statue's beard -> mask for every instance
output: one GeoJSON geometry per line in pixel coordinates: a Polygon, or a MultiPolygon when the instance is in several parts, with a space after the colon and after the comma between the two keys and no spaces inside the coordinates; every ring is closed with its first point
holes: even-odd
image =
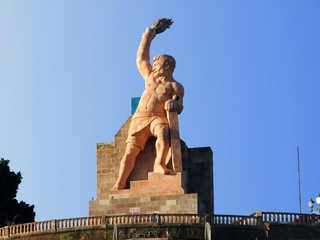
{"type": "Polygon", "coordinates": [[[162,71],[158,71],[154,69],[152,71],[154,77],[156,78],[160,77],[164,77],[168,74],[166,72],[162,71]]]}

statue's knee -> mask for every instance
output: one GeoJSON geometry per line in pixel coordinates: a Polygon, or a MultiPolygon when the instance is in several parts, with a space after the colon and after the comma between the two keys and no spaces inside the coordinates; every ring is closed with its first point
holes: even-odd
{"type": "Polygon", "coordinates": [[[166,136],[164,137],[169,136],[169,129],[168,125],[164,124],[160,124],[156,126],[155,129],[155,134],[157,137],[166,136]]]}
{"type": "Polygon", "coordinates": [[[135,144],[131,142],[128,142],[126,148],[125,154],[124,155],[128,158],[135,158],[137,156],[141,149],[140,148],[140,147],[135,144]]]}
{"type": "Polygon", "coordinates": [[[170,132],[168,127],[166,126],[168,125],[164,125],[160,126],[157,130],[156,135],[158,144],[160,141],[163,144],[169,144],[170,134],[169,134],[170,132]]]}

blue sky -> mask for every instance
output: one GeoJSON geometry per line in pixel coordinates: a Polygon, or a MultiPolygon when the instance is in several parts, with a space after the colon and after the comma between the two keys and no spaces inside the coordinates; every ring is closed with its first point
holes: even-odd
{"type": "Polygon", "coordinates": [[[320,116],[319,112],[320,92],[320,33],[320,2],[316,0],[249,0],[145,1],[121,0],[117,1],[51,0],[0,1],[0,157],[11,160],[11,170],[22,172],[23,180],[18,193],[18,199],[35,205],[36,220],[88,216],[88,201],[96,195],[96,143],[114,141],[114,136],[131,112],[130,101],[142,93],[144,85],[135,65],[135,54],[143,31],[160,17],[172,17],[174,21],[171,29],[157,36],[152,45],[151,55],[166,53],[176,57],[177,66],[174,76],[185,87],[184,110],[180,117],[180,135],[189,147],[211,146],[214,155],[215,212],[222,214],[250,214],[256,210],[290,212],[299,212],[297,160],[296,147],[300,145],[302,205],[303,212],[308,213],[307,201],[320,193],[316,186],[320,164],[320,116]]]}

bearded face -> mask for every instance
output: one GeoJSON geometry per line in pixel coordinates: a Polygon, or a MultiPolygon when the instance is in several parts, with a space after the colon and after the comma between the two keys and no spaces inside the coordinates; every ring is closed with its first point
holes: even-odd
{"type": "Polygon", "coordinates": [[[158,78],[156,77],[166,76],[168,71],[168,67],[167,69],[165,62],[164,64],[163,61],[159,60],[157,60],[153,63],[153,68],[152,70],[154,77],[158,78]]]}
{"type": "Polygon", "coordinates": [[[156,77],[166,76],[173,73],[175,66],[175,62],[174,58],[168,55],[163,54],[161,55],[155,56],[153,60],[153,66],[152,70],[154,77],[158,78],[156,77]]]}

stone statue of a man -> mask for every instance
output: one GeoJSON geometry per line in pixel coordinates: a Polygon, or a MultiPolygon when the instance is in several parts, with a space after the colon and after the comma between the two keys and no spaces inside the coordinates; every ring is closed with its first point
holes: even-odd
{"type": "Polygon", "coordinates": [[[181,84],[174,80],[173,76],[173,72],[175,68],[175,59],[171,56],[162,54],[153,58],[153,67],[150,63],[150,46],[157,33],[154,28],[147,28],[142,37],[137,53],[136,63],[139,71],[145,81],[145,88],[136,111],[132,118],[126,142],[126,148],[125,153],[120,163],[119,176],[112,190],[118,190],[126,188],[126,182],[134,166],[136,158],[141,150],[143,150],[146,142],[152,136],[156,136],[156,141],[155,145],[156,151],[156,157],[153,171],[162,174],[170,174],[173,172],[166,167],[166,159],[170,145],[170,131],[168,121],[166,115],[166,111],[181,113],[183,109],[183,100],[184,90],[181,84]]]}

